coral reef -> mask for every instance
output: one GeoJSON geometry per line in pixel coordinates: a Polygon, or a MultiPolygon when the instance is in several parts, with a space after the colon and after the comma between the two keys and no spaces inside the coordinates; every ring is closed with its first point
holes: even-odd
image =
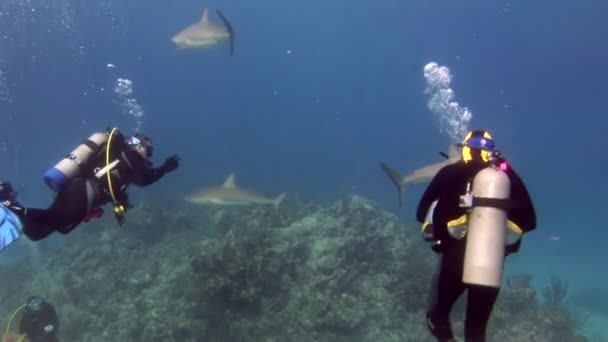
{"type": "MultiPolygon", "coordinates": [[[[25,260],[17,266],[0,267],[0,314],[7,318],[31,293],[38,293],[56,305],[61,319],[60,337],[65,341],[347,341],[432,341],[424,321],[427,292],[436,256],[422,240],[417,227],[404,225],[393,215],[366,198],[354,195],[329,205],[300,201],[286,201],[278,210],[273,207],[256,207],[203,209],[190,205],[165,206],[147,203],[130,210],[127,224],[119,228],[110,221],[101,221],[98,227],[85,225],[64,238],[69,242],[60,249],[46,249],[47,258],[36,269],[25,260]]],[[[577,341],[575,334],[578,326],[562,303],[567,291],[560,283],[553,283],[545,296],[557,306],[539,304],[529,276],[522,275],[508,280],[500,295],[488,329],[490,341],[577,341]]],[[[463,306],[460,302],[454,310],[453,319],[455,331],[462,332],[463,306]]]]}

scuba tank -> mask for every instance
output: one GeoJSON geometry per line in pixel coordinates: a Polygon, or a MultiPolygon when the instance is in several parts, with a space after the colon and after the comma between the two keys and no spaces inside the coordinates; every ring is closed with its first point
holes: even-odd
{"type": "Polygon", "coordinates": [[[461,206],[471,208],[468,223],[468,229],[462,279],[464,283],[493,287],[500,287],[503,269],[505,250],[505,246],[508,242],[506,233],[508,225],[507,204],[510,198],[510,180],[506,173],[493,165],[483,169],[477,173],[473,180],[473,191],[463,196],[461,206]]]}
{"type": "Polygon", "coordinates": [[[87,168],[87,163],[90,157],[98,153],[108,141],[109,134],[106,132],[96,132],[86,139],[64,158],[53,167],[46,172],[43,177],[45,183],[55,192],[61,191],[68,184],[70,180],[81,174],[82,170],[87,168]]]}

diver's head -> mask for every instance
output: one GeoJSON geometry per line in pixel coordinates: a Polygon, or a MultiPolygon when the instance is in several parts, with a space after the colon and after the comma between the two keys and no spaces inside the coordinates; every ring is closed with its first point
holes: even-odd
{"type": "Polygon", "coordinates": [[[31,312],[39,312],[42,307],[44,303],[44,301],[40,296],[34,295],[35,296],[30,296],[27,301],[27,310],[31,312]]]}
{"type": "Polygon", "coordinates": [[[149,137],[141,133],[137,133],[133,136],[127,138],[126,143],[130,146],[144,158],[148,158],[152,156],[154,150],[153,146],[149,137]]]}
{"type": "Polygon", "coordinates": [[[462,159],[465,163],[467,162],[474,161],[489,162],[493,155],[495,147],[495,143],[490,133],[483,130],[476,130],[468,132],[463,141],[459,146],[462,147],[462,159]]]}
{"type": "Polygon", "coordinates": [[[0,202],[8,201],[11,202],[15,202],[16,200],[17,194],[14,190],[11,183],[7,181],[0,181],[0,202]]]}

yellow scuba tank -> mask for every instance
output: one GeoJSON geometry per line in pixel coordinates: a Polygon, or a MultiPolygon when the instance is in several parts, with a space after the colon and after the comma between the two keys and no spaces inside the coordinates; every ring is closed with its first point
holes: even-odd
{"type": "Polygon", "coordinates": [[[53,167],[46,172],[43,177],[45,183],[54,191],[61,191],[69,182],[72,179],[79,175],[83,167],[85,167],[90,157],[97,153],[108,141],[109,134],[106,132],[96,132],[86,139],[64,158],[53,167]]]}

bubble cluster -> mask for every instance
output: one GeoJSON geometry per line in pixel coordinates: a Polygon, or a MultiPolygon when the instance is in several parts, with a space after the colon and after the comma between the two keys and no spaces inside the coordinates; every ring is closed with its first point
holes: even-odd
{"type": "Polygon", "coordinates": [[[144,112],[143,108],[139,104],[133,95],[134,95],[134,88],[133,83],[130,79],[122,78],[118,78],[115,84],[114,91],[118,96],[121,107],[124,114],[134,119],[136,126],[135,130],[140,131],[143,124],[144,112]]]}
{"type": "Polygon", "coordinates": [[[131,80],[122,78],[118,78],[116,81],[115,92],[121,96],[129,96],[133,94],[133,84],[131,80]]]}
{"type": "Polygon", "coordinates": [[[424,66],[424,75],[427,85],[424,93],[429,97],[427,105],[430,110],[439,118],[441,132],[447,131],[451,139],[455,142],[460,142],[469,129],[469,124],[472,118],[472,113],[467,107],[463,107],[456,102],[454,92],[451,87],[452,77],[449,68],[445,66],[441,66],[434,62],[431,62],[424,66]]]}

